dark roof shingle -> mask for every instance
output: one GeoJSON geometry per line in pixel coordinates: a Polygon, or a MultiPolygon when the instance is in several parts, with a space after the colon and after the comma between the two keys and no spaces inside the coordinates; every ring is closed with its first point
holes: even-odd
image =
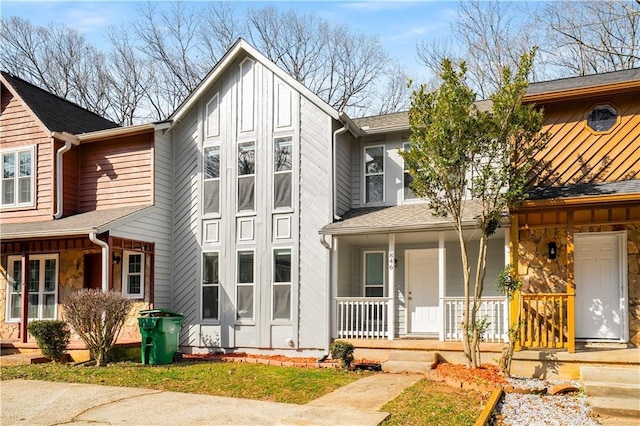
{"type": "MultiPolygon", "coordinates": [[[[554,187],[535,187],[528,191],[528,200],[545,200],[565,198],[570,198],[587,197],[599,195],[612,195],[635,194],[640,194],[640,180],[626,180],[628,181],[596,183],[584,183],[573,185],[554,187]]],[[[638,201],[640,202],[640,196],[638,201]]]]}
{"type": "Polygon", "coordinates": [[[65,132],[73,134],[79,134],[119,127],[119,125],[79,106],[8,73],[2,71],[1,74],[27,105],[50,131],[65,132]]]}

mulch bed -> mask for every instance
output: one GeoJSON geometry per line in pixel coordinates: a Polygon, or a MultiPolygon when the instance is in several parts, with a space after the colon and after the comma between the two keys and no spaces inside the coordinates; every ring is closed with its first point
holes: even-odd
{"type": "MultiPolygon", "coordinates": [[[[281,355],[254,354],[250,354],[243,352],[235,352],[226,354],[220,353],[186,354],[182,354],[182,359],[186,361],[212,361],[235,362],[240,362],[271,365],[276,366],[289,366],[309,368],[340,368],[340,361],[336,359],[327,359],[321,362],[318,358],[308,357],[289,357],[281,355]]],[[[365,359],[358,359],[353,361],[352,366],[361,365],[367,366],[380,365],[378,361],[365,359]]],[[[372,367],[368,368],[360,368],[376,371],[380,371],[372,367]]]]}

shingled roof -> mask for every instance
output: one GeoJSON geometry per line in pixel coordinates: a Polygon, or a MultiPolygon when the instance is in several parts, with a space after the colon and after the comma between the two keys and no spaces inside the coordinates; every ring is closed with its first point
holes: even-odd
{"type": "Polygon", "coordinates": [[[625,70],[581,76],[538,82],[529,84],[526,95],[534,95],[543,93],[556,92],[568,90],[602,86],[612,84],[621,83],[629,81],[640,81],[640,68],[625,70]]]}
{"type": "Polygon", "coordinates": [[[573,185],[554,187],[540,187],[532,188],[528,193],[528,200],[546,200],[571,198],[588,197],[599,195],[613,195],[636,194],[640,194],[640,180],[628,180],[626,181],[595,183],[584,183],[573,185]]]}
{"type": "Polygon", "coordinates": [[[25,103],[42,122],[50,132],[67,132],[73,134],[79,134],[120,127],[117,123],[113,122],[55,95],[13,75],[2,71],[1,75],[25,103]]]}

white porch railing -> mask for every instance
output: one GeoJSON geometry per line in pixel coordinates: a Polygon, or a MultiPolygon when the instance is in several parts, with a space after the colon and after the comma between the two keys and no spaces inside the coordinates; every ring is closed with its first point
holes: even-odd
{"type": "Polygon", "coordinates": [[[383,339],[388,337],[388,305],[390,302],[390,298],[356,297],[336,297],[337,335],[338,338],[358,338],[383,339]]]}
{"type": "MultiPolygon", "coordinates": [[[[486,319],[488,326],[483,336],[483,341],[488,342],[504,342],[508,341],[508,303],[506,297],[483,297],[481,300],[481,305],[477,315],[478,320],[486,319]]],[[[444,310],[445,320],[443,325],[444,329],[443,331],[446,341],[462,341],[462,329],[461,325],[463,317],[464,307],[464,297],[446,297],[442,299],[444,310]]]]}

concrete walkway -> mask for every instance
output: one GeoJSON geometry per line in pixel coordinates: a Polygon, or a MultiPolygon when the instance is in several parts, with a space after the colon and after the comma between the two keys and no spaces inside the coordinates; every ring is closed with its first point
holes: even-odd
{"type": "Polygon", "coordinates": [[[101,425],[124,424],[155,425],[370,425],[379,425],[389,414],[377,410],[387,401],[393,399],[404,389],[420,379],[421,375],[399,375],[377,374],[357,381],[306,405],[299,405],[143,389],[40,381],[12,380],[0,382],[1,425],[52,425],[65,423],[101,425]]]}

